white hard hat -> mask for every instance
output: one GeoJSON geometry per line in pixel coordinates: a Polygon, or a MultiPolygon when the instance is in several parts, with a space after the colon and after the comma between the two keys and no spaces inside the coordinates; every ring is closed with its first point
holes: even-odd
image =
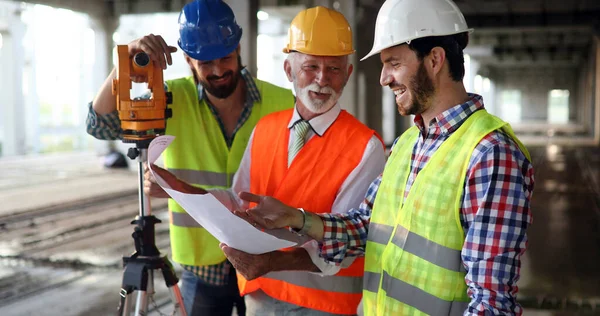
{"type": "Polygon", "coordinates": [[[361,61],[374,55],[379,53],[384,49],[404,43],[408,43],[412,40],[423,37],[451,35],[474,30],[468,28],[464,16],[454,2],[450,0],[387,0],[380,9],[377,17],[375,29],[374,42],[372,49],[361,61]]]}

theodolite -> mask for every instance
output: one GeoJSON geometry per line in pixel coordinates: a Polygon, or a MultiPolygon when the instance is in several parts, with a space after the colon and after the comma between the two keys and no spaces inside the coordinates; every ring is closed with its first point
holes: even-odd
{"type": "Polygon", "coordinates": [[[143,190],[144,172],[143,162],[147,160],[147,152],[149,144],[156,137],[165,133],[166,127],[166,119],[172,116],[171,110],[166,106],[172,102],[171,92],[165,92],[162,69],[152,61],[146,53],[140,52],[131,57],[127,45],[117,45],[118,62],[117,69],[117,78],[113,80],[112,93],[116,98],[116,104],[123,132],[123,142],[136,144],[130,148],[127,157],[138,162],[138,180],[139,214],[131,223],[135,226],[133,235],[135,251],[131,256],[123,257],[124,272],[122,285],[120,293],[119,315],[130,315],[132,302],[132,295],[137,291],[137,296],[134,315],[147,315],[148,307],[148,297],[154,293],[154,270],[161,270],[166,284],[169,289],[174,308],[174,314],[186,316],[186,312],[181,294],[177,284],[178,280],[172,266],[167,257],[161,255],[155,244],[154,224],[162,222],[151,214],[150,197],[145,195],[143,190]],[[147,82],[151,95],[149,99],[136,98],[131,100],[132,77],[138,82],[147,82]]]}

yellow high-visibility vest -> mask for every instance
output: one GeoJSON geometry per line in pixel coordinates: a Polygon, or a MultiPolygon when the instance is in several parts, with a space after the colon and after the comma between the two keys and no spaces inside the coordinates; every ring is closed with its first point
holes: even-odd
{"type": "Polygon", "coordinates": [[[363,290],[363,302],[365,315],[463,315],[469,301],[465,279],[466,272],[461,259],[461,251],[466,237],[460,222],[460,208],[468,165],[473,151],[482,138],[495,130],[502,129],[517,143],[523,153],[530,159],[529,153],[519,141],[508,124],[484,110],[479,110],[474,113],[440,146],[417,176],[405,200],[404,193],[411,166],[411,155],[419,134],[417,127],[412,127],[401,136],[395,146],[384,171],[374,204],[367,241],[363,290]]]}
{"type": "MultiPolygon", "coordinates": [[[[179,178],[189,183],[206,188],[230,188],[233,176],[237,170],[252,132],[259,119],[268,114],[278,111],[293,108],[294,104],[294,97],[291,91],[254,78],[262,100],[254,103],[250,116],[237,132],[230,149],[227,144],[218,122],[204,100],[199,102],[197,87],[192,76],[190,77],[167,81],[168,90],[172,92],[173,98],[172,108],[173,116],[167,120],[166,134],[177,136],[166,150],[164,157],[165,166],[179,178]]],[[[226,258],[219,246],[219,241],[203,228],[173,200],[169,198],[171,248],[174,261],[184,265],[197,266],[213,265],[223,262],[226,258]]]]}

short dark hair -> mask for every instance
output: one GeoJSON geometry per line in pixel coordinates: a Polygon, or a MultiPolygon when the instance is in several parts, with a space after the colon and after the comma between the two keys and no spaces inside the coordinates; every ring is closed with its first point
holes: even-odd
{"type": "Polygon", "coordinates": [[[464,56],[463,51],[468,43],[468,32],[458,33],[458,34],[443,36],[433,36],[420,38],[413,40],[408,44],[409,48],[415,52],[421,62],[425,56],[427,56],[434,47],[440,47],[444,49],[449,65],[451,78],[455,81],[462,81],[465,73],[464,64],[464,56]]]}

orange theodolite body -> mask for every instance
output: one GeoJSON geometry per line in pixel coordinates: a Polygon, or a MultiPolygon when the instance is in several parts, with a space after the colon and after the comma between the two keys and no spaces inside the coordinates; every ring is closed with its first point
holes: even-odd
{"type": "Polygon", "coordinates": [[[167,109],[167,104],[171,103],[171,98],[170,93],[165,92],[164,85],[162,68],[154,64],[147,54],[143,53],[139,53],[132,57],[129,54],[127,45],[117,45],[118,62],[117,69],[117,78],[113,80],[112,87],[112,94],[116,96],[116,107],[118,111],[124,140],[132,140],[134,141],[151,139],[164,132],[166,125],[166,118],[170,117],[170,109],[167,109]],[[152,95],[150,99],[144,100],[140,99],[132,100],[130,94],[132,76],[143,77],[152,95]]]}

